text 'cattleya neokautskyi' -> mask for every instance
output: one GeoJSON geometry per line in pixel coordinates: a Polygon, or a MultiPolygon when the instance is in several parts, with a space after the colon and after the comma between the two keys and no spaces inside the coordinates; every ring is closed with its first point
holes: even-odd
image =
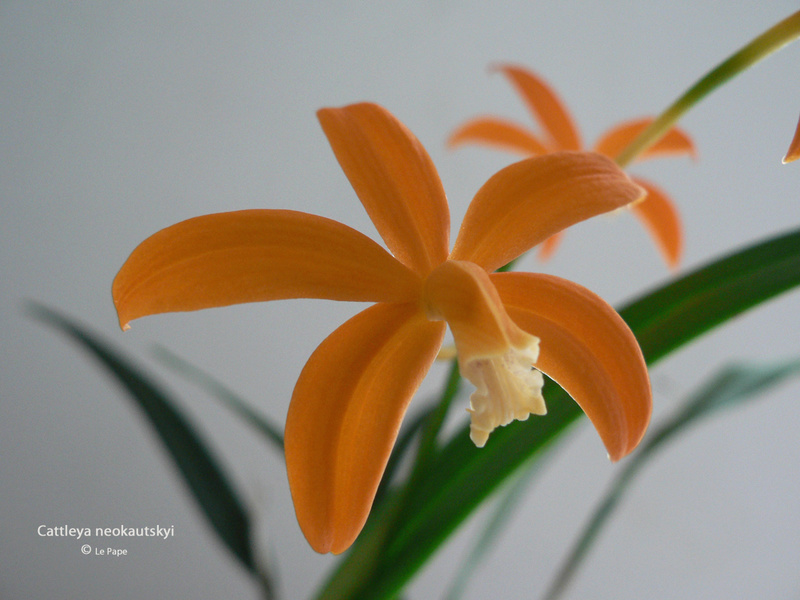
{"type": "MultiPolygon", "coordinates": [[[[583,149],[580,134],[562,100],[540,77],[521,67],[501,64],[497,69],[509,79],[521,96],[533,116],[542,125],[542,136],[512,122],[492,116],[477,117],[466,122],[453,132],[448,141],[452,147],[470,143],[492,146],[526,156],[542,155],[550,152],[583,149]]],[[[678,267],[683,251],[683,232],[678,212],[669,196],[655,184],[635,176],[634,181],[646,190],[647,196],[629,206],[653,237],[667,264],[672,268],[678,267]]],[[[606,131],[594,146],[593,151],[614,158],[654,121],[647,117],[623,122],[606,131]]],[[[669,155],[695,155],[695,148],[689,136],[677,127],[673,127],[655,143],[638,156],[638,160],[669,155]]],[[[561,232],[544,241],[538,255],[544,259],[552,255],[561,238],[561,232]]]]}
{"type": "Polygon", "coordinates": [[[294,210],[249,210],[196,217],[159,231],[135,249],[114,280],[113,295],[122,328],[132,319],[151,314],[288,298],[316,298],[375,302],[337,329],[312,354],[295,387],[286,422],[285,447],[288,476],[298,521],[311,546],[319,552],[341,552],[349,547],[363,527],[409,401],[436,357],[448,323],[457,347],[460,370],[477,388],[471,398],[471,438],[481,447],[495,427],[545,411],[540,370],[561,384],[589,416],[614,461],[637,446],[650,419],[651,399],[648,375],[638,343],[618,314],[598,296],[576,284],[548,275],[494,271],[551,235],[583,219],[625,206],[644,194],[610,159],[595,153],[563,152],[521,161],[498,172],[478,191],[468,210],[451,253],[449,249],[449,210],[437,171],[422,145],[395,117],[377,105],[367,103],[319,110],[318,118],[338,160],[390,252],[362,234],[339,222],[294,210]]]}

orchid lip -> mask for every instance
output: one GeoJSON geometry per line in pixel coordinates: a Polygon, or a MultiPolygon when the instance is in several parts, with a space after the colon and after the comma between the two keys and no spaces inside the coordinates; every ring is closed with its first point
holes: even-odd
{"type": "Polygon", "coordinates": [[[539,338],[533,338],[530,344],[522,348],[511,348],[505,354],[488,358],[475,358],[462,366],[462,374],[478,388],[470,397],[470,406],[467,410],[471,415],[470,437],[477,447],[483,447],[488,439],[490,433],[498,426],[505,426],[514,420],[525,421],[530,414],[543,415],[547,412],[541,391],[544,383],[542,373],[533,367],[538,357],[539,338]]]}
{"type": "Polygon", "coordinates": [[[534,367],[539,355],[539,338],[522,330],[510,319],[488,274],[480,267],[471,262],[450,260],[444,263],[432,272],[425,284],[426,311],[430,320],[446,320],[453,332],[461,374],[477,388],[470,398],[471,438],[478,448],[485,444],[491,431],[514,420],[526,420],[530,414],[546,414],[546,408],[541,393],[544,377],[534,367]]]}

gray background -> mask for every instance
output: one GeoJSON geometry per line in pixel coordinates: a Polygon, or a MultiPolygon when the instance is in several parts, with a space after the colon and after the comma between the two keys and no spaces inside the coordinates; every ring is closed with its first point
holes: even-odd
{"type": "MultiPolygon", "coordinates": [[[[529,123],[529,115],[504,79],[486,71],[494,61],[514,61],[536,70],[554,85],[572,110],[587,143],[619,120],[660,111],[693,81],[741,45],[797,8],[793,1],[695,2],[691,3],[410,1],[392,3],[238,2],[0,2],[0,249],[0,597],[6,599],[115,597],[257,598],[257,590],[209,532],[140,416],[110,380],[63,339],[22,313],[24,298],[48,303],[83,321],[153,369],[210,440],[258,518],[259,549],[278,567],[283,598],[308,596],[335,560],[312,552],[297,529],[280,458],[206,394],[165,369],[150,350],[160,343],[225,381],[278,423],[283,421],[295,378],[317,343],[361,306],[313,301],[278,302],[143,319],[124,335],[119,331],[109,293],[112,278],[134,246],[157,229],[198,214],[254,207],[290,207],[339,219],[373,236],[374,231],[338,166],[313,115],[317,107],[369,100],[383,104],[408,125],[429,149],[448,191],[455,227],[480,184],[514,157],[476,147],[449,153],[442,144],[450,130],[468,117],[487,112],[529,123]],[[175,525],[174,539],[125,541],[130,556],[118,559],[82,556],[76,539],[37,537],[39,524],[111,527],[120,525],[175,525]]],[[[755,403],[700,426],[659,458],[638,482],[572,588],[569,597],[629,598],[746,597],[800,597],[800,470],[797,381],[755,403]]],[[[710,97],[680,122],[695,138],[700,158],[662,160],[633,167],[671,192],[687,225],[684,269],[797,224],[800,165],[780,165],[798,118],[798,45],[769,58],[710,97]]],[[[590,425],[583,421],[546,466],[509,529],[477,573],[466,597],[532,598],[541,593],[587,514],[615,471],[590,425]]],[[[799,295],[793,291],[707,336],[652,369],[657,420],[726,361],[798,356],[799,295]]],[[[618,305],[671,277],[645,233],[630,215],[597,219],[571,229],[556,257],[544,266],[529,256],[521,268],[555,273],[584,284],[618,305]]],[[[412,584],[410,597],[434,598],[441,594],[480,521],[471,521],[412,584]]],[[[420,392],[438,389],[445,369],[436,366],[420,392]]]]}

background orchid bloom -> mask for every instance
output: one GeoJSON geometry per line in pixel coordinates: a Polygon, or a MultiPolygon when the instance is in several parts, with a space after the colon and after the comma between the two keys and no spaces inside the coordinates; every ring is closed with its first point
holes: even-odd
{"type": "Polygon", "coordinates": [[[618,314],[598,296],[576,284],[548,275],[493,271],[570,224],[632,203],[644,193],[611,160],[597,153],[562,152],[520,161],[498,172],[478,191],[468,210],[453,249],[449,254],[449,210],[437,171],[421,143],[390,113],[373,103],[322,109],[317,114],[335,155],[391,254],[366,236],[334,220],[290,210],[249,210],[196,217],[161,230],[140,244],[119,271],[112,290],[121,325],[145,315],[284,298],[318,298],[375,302],[334,331],[311,355],[295,386],[286,421],[285,446],[289,482],[298,520],[311,546],[318,551],[339,553],[349,547],[363,527],[408,404],[439,350],[448,323],[455,339],[461,372],[477,386],[470,403],[473,441],[482,446],[492,428],[545,411],[540,370],[561,384],[589,416],[613,460],[623,457],[638,444],[650,419],[651,395],[648,374],[636,339],[618,314]]]}
{"type": "MultiPolygon", "coordinates": [[[[583,148],[579,132],[564,104],[554,91],[537,75],[518,66],[502,65],[496,68],[508,77],[543,130],[540,136],[512,122],[500,118],[485,116],[471,119],[455,130],[447,141],[453,147],[468,143],[484,144],[527,156],[566,150],[579,150],[583,148]]],[[[677,268],[683,252],[683,233],[678,211],[669,197],[657,186],[636,176],[633,180],[647,191],[647,196],[639,202],[631,204],[630,208],[650,232],[669,267],[677,268]]],[[[613,159],[652,122],[652,117],[623,122],[607,131],[595,144],[594,150],[613,159]]],[[[695,155],[695,148],[687,134],[675,127],[639,156],[639,160],[653,157],[684,154],[695,155]]],[[[552,255],[562,237],[560,233],[551,237],[542,244],[539,253],[540,258],[547,259],[552,255]]]]}

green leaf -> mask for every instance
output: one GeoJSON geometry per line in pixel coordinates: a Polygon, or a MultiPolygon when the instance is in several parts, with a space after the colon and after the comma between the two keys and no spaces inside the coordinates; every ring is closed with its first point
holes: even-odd
{"type": "Polygon", "coordinates": [[[439,450],[439,436],[453,400],[458,395],[462,383],[457,360],[452,360],[448,377],[441,398],[429,415],[423,427],[419,446],[410,478],[412,487],[415,479],[425,472],[431,460],[435,457],[439,450]]]}
{"type": "Polygon", "coordinates": [[[702,418],[709,416],[719,409],[731,407],[742,402],[756,399],[771,388],[800,373],[800,359],[764,365],[736,365],[727,367],[690,398],[680,411],[650,432],[639,449],[615,478],[609,490],[598,505],[544,597],[547,600],[555,600],[561,596],[596,539],[636,475],[666,442],[673,441],[677,434],[687,431],[702,418]]]}
{"type": "Polygon", "coordinates": [[[470,579],[476,574],[483,559],[490,550],[494,549],[494,543],[514,515],[516,509],[524,497],[529,485],[541,466],[541,461],[536,461],[526,468],[521,468],[519,473],[511,477],[512,481],[507,484],[507,489],[501,490],[502,494],[493,508],[490,517],[473,544],[469,552],[458,569],[453,581],[443,600],[457,600],[462,597],[464,591],[470,579]]]}
{"type": "MultiPolygon", "coordinates": [[[[391,598],[468,515],[520,466],[540,454],[583,414],[575,402],[555,384],[548,382],[545,387],[548,410],[546,417],[513,423],[492,433],[492,441],[480,450],[470,443],[467,425],[454,436],[407,495],[401,516],[390,531],[382,533],[386,540],[372,577],[362,581],[359,590],[348,588],[348,598],[391,598]]],[[[648,363],[652,363],[712,328],[800,283],[800,229],[758,244],[716,261],[649,294],[620,311],[638,339],[648,363]]],[[[358,544],[343,562],[343,570],[348,562],[361,560],[358,544]]],[[[331,589],[341,589],[335,572],[331,581],[331,589]]],[[[326,594],[327,587],[320,594],[328,598],[338,597],[326,594]]],[[[372,546],[365,540],[363,547],[372,546]]]]}
{"type": "Polygon", "coordinates": [[[400,431],[388,461],[373,503],[373,509],[379,506],[394,481],[403,460],[410,450],[414,440],[437,409],[437,404],[428,407],[412,419],[406,418],[400,431]]]}
{"type": "Polygon", "coordinates": [[[227,407],[255,429],[282,454],[285,446],[280,428],[252,409],[249,404],[238,395],[206,372],[189,363],[164,347],[159,346],[155,349],[156,354],[166,366],[209,391],[212,395],[216,397],[227,407]]]}
{"type": "Polygon", "coordinates": [[[157,434],[213,529],[231,552],[248,571],[260,577],[253,556],[250,535],[251,529],[248,514],[207,446],[176,407],[176,403],[136,366],[111,348],[111,346],[70,319],[55,311],[34,303],[30,310],[37,319],[60,330],[100,362],[133,399],[157,434]]]}
{"type": "Polygon", "coordinates": [[[652,363],[705,332],[741,313],[797,285],[800,272],[800,230],[796,230],[753,246],[698,270],[663,287],[622,309],[620,313],[636,335],[648,363],[652,363]]]}

